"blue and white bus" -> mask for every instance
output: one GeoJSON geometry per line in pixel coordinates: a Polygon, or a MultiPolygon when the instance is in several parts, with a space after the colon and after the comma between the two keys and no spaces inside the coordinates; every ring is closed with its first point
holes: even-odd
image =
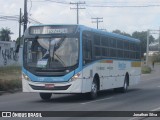
{"type": "Polygon", "coordinates": [[[26,31],[24,35],[23,64],[23,73],[22,78],[23,92],[38,92],[41,98],[45,100],[50,99],[53,93],[86,93],[89,98],[93,99],[97,97],[97,92],[101,90],[111,89],[115,89],[126,93],[129,85],[137,84],[140,79],[141,72],[140,49],[140,42],[139,40],[124,36],[95,29],[91,28],[81,25],[41,25],[39,26],[30,26],[26,31]]]}

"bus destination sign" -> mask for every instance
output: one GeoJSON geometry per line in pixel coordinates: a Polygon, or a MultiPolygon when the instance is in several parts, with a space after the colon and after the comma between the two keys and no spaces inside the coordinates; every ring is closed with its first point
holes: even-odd
{"type": "Polygon", "coordinates": [[[30,32],[29,30],[30,34],[32,34],[36,35],[41,34],[66,34],[73,33],[73,28],[69,27],[70,28],[65,27],[61,27],[47,26],[37,26],[33,27],[30,27],[30,32]]]}

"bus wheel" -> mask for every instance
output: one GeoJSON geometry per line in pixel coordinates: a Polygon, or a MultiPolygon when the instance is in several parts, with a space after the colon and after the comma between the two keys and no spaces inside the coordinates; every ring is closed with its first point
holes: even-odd
{"type": "Polygon", "coordinates": [[[53,93],[40,93],[40,95],[41,99],[45,100],[49,100],[51,98],[52,94],[53,93]]]}
{"type": "Polygon", "coordinates": [[[91,90],[91,92],[89,94],[89,99],[95,99],[97,96],[98,89],[98,85],[96,79],[94,79],[92,83],[91,90]]]}
{"type": "Polygon", "coordinates": [[[125,75],[124,83],[123,87],[118,88],[114,88],[114,92],[117,92],[120,93],[118,92],[123,93],[127,92],[128,88],[128,84],[129,86],[128,81],[127,75],[126,77],[125,75]]]}

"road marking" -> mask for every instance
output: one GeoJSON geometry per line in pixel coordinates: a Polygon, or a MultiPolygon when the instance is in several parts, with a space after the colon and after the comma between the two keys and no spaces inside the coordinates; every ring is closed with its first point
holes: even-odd
{"type": "Polygon", "coordinates": [[[150,111],[156,111],[160,110],[160,107],[159,107],[157,108],[156,108],[150,111]]]}
{"type": "Polygon", "coordinates": [[[140,117],[134,117],[128,120],[134,120],[140,117]]]}
{"type": "Polygon", "coordinates": [[[114,98],[112,97],[107,97],[109,98],[100,99],[92,101],[81,103],[82,104],[86,104],[96,102],[106,100],[114,98]]]}

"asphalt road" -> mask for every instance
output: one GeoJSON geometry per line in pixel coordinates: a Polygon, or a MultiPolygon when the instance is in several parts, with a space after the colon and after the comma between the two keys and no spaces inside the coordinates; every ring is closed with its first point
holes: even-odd
{"type": "MultiPolygon", "coordinates": [[[[24,93],[20,92],[12,94],[5,94],[0,96],[0,111],[160,111],[160,66],[156,66],[155,70],[152,74],[148,75],[142,75],[142,77],[141,82],[137,85],[136,85],[129,87],[129,89],[127,93],[116,93],[112,90],[110,90],[104,91],[99,93],[99,97],[95,100],[87,100],[83,95],[79,95],[57,94],[53,95],[51,100],[47,101],[45,101],[41,100],[38,93],[24,93]]],[[[117,118],[116,119],[128,120],[137,120],[141,119],[150,120],[152,119],[157,120],[160,118],[151,118],[153,117],[145,118],[130,117],[127,117],[123,118],[117,118]]],[[[110,119],[115,119],[116,118],[103,118],[105,117],[97,118],[96,116],[95,118],[85,117],[77,117],[76,116],[76,120],[90,120],[105,119],[103,120],[110,119]]],[[[70,120],[74,120],[75,118],[73,117],[55,117],[53,118],[48,118],[46,119],[70,120]]]]}

